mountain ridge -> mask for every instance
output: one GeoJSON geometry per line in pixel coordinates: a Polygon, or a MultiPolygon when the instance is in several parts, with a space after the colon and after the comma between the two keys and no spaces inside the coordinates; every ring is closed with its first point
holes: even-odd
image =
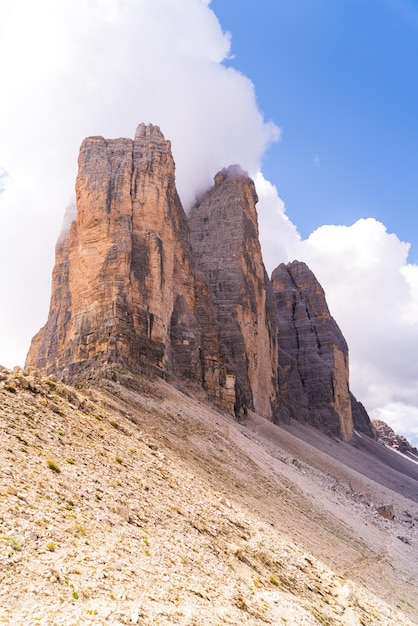
{"type": "Polygon", "coordinates": [[[364,406],[350,393],[348,346],[329,310],[323,289],[309,268],[299,261],[278,265],[270,280],[264,268],[258,234],[255,183],[236,165],[217,173],[213,185],[186,217],[175,187],[175,167],[170,145],[157,126],[140,124],[133,139],[86,138],[80,150],[75,221],[57,243],[50,311],[46,324],[33,339],[24,369],[0,370],[0,407],[2,455],[6,459],[0,494],[4,505],[2,542],[4,598],[3,621],[64,626],[75,624],[265,624],[412,626],[418,618],[413,597],[418,575],[418,462],[379,443],[364,406]]]}
{"type": "MultiPolygon", "coordinates": [[[[356,402],[349,390],[348,346],[328,310],[323,290],[308,267],[298,261],[276,268],[271,282],[264,267],[258,233],[256,204],[258,200],[253,181],[237,166],[227,167],[215,176],[214,185],[185,216],[175,186],[175,165],[170,146],[158,126],[139,124],[134,139],[85,138],[80,150],[76,192],[77,217],[57,243],[50,310],[47,322],[32,341],[26,363],[74,383],[84,368],[94,367],[96,362],[120,364],[133,371],[155,373],[168,379],[202,387],[213,402],[242,419],[250,409],[279,424],[291,417],[309,422],[333,436],[349,441],[354,433],[353,408],[356,402]]],[[[363,413],[356,429],[368,430],[368,416],[363,413]]],[[[357,406],[354,415],[361,415],[357,406]]]]}

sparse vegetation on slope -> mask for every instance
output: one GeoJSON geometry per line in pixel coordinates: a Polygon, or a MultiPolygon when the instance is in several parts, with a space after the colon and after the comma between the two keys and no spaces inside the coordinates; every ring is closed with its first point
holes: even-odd
{"type": "MultiPolygon", "coordinates": [[[[65,386],[54,377],[44,377],[35,370],[0,370],[0,447],[2,457],[0,487],[0,623],[17,625],[154,624],[214,625],[229,624],[336,624],[414,624],[405,614],[415,611],[400,598],[401,611],[391,602],[397,590],[391,589],[387,600],[367,588],[367,569],[364,585],[341,566],[353,556],[339,559],[340,568],[331,568],[306,549],[307,543],[330,540],[329,527],[323,525],[323,537],[314,536],[323,520],[303,528],[308,519],[299,487],[292,483],[292,475],[302,475],[308,466],[301,460],[298,466],[277,447],[275,459],[243,426],[161,382],[131,377],[129,386],[110,382],[86,392],[65,386]],[[306,538],[306,545],[298,544],[283,529],[292,517],[306,538]],[[276,462],[284,469],[282,474],[277,473],[276,462]]],[[[391,524],[376,514],[376,525],[391,524]]],[[[401,550],[412,547],[398,541],[401,550]]],[[[312,519],[319,515],[312,504],[312,519]]]]}

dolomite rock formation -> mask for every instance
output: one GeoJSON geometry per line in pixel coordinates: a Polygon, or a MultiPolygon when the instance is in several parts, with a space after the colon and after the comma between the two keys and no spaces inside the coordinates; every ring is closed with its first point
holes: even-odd
{"type": "Polygon", "coordinates": [[[231,166],[216,174],[214,186],[190,212],[189,221],[193,254],[197,268],[202,274],[209,287],[214,305],[222,343],[225,347],[227,360],[236,378],[237,409],[243,413],[249,408],[274,421],[278,406],[278,362],[277,319],[272,289],[263,264],[259,240],[256,207],[257,198],[253,181],[237,166],[231,166]]]}
{"type": "Polygon", "coordinates": [[[26,363],[72,382],[85,374],[114,375],[117,368],[148,373],[201,386],[214,402],[241,417],[250,409],[273,421],[295,419],[308,422],[328,433],[350,441],[354,428],[373,437],[374,432],[365,409],[350,395],[348,383],[348,350],[343,336],[330,314],[322,288],[305,264],[297,262],[277,267],[270,282],[265,271],[259,242],[254,182],[236,165],[217,173],[215,183],[186,218],[175,187],[175,167],[170,145],[157,126],[140,124],[133,140],[89,137],[81,145],[76,189],[76,218],[58,240],[52,280],[51,306],[47,322],[32,341],[26,363]]]}
{"type": "Polygon", "coordinates": [[[371,423],[374,430],[377,441],[397,450],[405,454],[409,453],[418,456],[418,449],[410,443],[404,436],[396,434],[395,432],[388,424],[381,420],[372,419],[371,423]]]}
{"type": "Polygon", "coordinates": [[[354,431],[349,384],[348,357],[348,348],[339,328],[330,314],[326,301],[324,291],[309,268],[302,262],[295,261],[286,265],[281,263],[272,273],[272,281],[277,305],[279,324],[279,340],[280,386],[282,403],[281,416],[307,422],[334,436],[340,436],[348,442],[352,437],[354,431]]]}
{"type": "Polygon", "coordinates": [[[195,280],[191,265],[191,255],[187,220],[175,188],[175,168],[170,145],[157,126],[140,124],[134,140],[120,139],[107,140],[102,137],[88,137],[81,146],[76,191],[77,219],[57,243],[50,312],[47,324],[34,338],[26,362],[72,381],[84,366],[96,363],[120,363],[132,370],[150,371],[196,381],[206,386],[209,394],[232,410],[235,404],[234,387],[222,361],[215,318],[203,284],[195,280]],[[208,335],[202,343],[200,326],[202,322],[208,335]]]}

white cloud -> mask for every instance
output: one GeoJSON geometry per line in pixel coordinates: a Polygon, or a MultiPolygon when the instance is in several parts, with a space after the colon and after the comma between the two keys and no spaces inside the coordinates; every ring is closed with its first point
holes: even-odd
{"type": "Polygon", "coordinates": [[[8,181],[8,174],[4,168],[0,168],[0,192],[1,194],[4,190],[8,181]]]}
{"type": "Polygon", "coordinates": [[[279,263],[294,260],[299,252],[300,237],[294,224],[290,221],[285,212],[285,206],[278,194],[277,188],[269,181],[265,179],[262,173],[258,172],[254,177],[257,193],[259,200],[257,207],[260,238],[263,254],[264,263],[269,273],[271,273],[279,263]]]}
{"type": "Polygon", "coordinates": [[[13,182],[0,195],[0,288],[4,305],[0,311],[0,363],[11,365],[16,362],[23,363],[31,337],[46,319],[55,240],[60,230],[64,210],[73,195],[79,145],[85,136],[98,134],[110,137],[133,136],[138,122],[149,122],[160,125],[166,137],[171,140],[177,168],[177,182],[180,195],[186,207],[192,204],[196,195],[209,186],[215,173],[226,165],[239,162],[250,173],[256,172],[268,144],[278,138],[279,130],[274,124],[266,122],[257,107],[254,88],[250,80],[238,72],[220,64],[230,53],[230,36],[224,33],[207,0],[43,0],[3,0],[0,6],[0,82],[4,96],[0,100],[0,168],[6,169],[13,182]]]}

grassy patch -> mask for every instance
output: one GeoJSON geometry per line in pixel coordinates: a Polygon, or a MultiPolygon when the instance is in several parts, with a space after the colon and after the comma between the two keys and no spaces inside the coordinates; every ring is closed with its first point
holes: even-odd
{"type": "Polygon", "coordinates": [[[12,548],[15,552],[20,552],[22,548],[17,540],[11,537],[7,536],[1,536],[0,538],[5,541],[9,542],[12,548]]]}

